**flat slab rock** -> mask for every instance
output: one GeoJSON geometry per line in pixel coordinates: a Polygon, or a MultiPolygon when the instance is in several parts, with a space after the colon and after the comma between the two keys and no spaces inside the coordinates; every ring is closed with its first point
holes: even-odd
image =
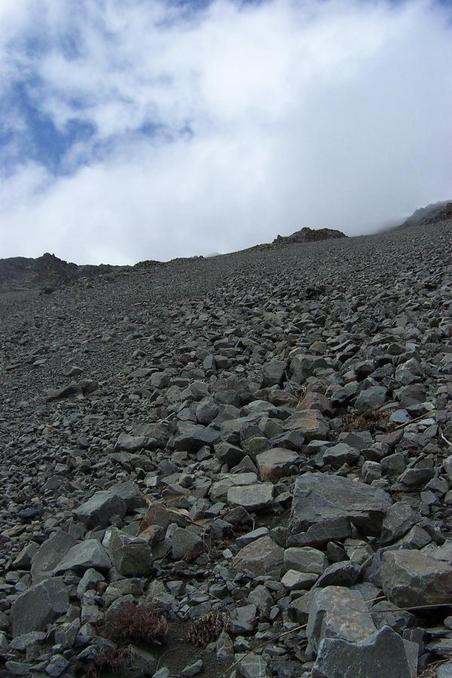
{"type": "Polygon", "coordinates": [[[354,642],[343,638],[328,638],[322,641],[312,673],[310,678],[414,678],[417,674],[417,663],[418,647],[416,643],[405,641],[394,631],[388,626],[384,626],[366,639],[354,642]]]}
{"type": "Polygon", "coordinates": [[[241,506],[248,510],[254,511],[267,508],[273,504],[273,499],[274,487],[272,483],[262,483],[251,485],[229,487],[227,494],[227,503],[233,506],[241,506]]]}
{"type": "Polygon", "coordinates": [[[238,552],[233,561],[233,568],[237,571],[247,571],[257,576],[270,574],[278,577],[283,566],[284,549],[274,542],[270,536],[264,536],[249,544],[244,547],[238,552]]]}
{"type": "Polygon", "coordinates": [[[413,607],[432,604],[449,604],[452,599],[452,565],[450,561],[440,560],[416,550],[401,550],[384,552],[381,570],[382,585],[386,597],[400,607],[413,607]]]}
{"type": "Polygon", "coordinates": [[[308,473],[296,478],[292,508],[289,524],[288,545],[321,545],[335,539],[344,539],[352,535],[352,523],[363,535],[378,535],[385,515],[392,503],[390,496],[384,491],[340,476],[315,473],[308,473]]]}

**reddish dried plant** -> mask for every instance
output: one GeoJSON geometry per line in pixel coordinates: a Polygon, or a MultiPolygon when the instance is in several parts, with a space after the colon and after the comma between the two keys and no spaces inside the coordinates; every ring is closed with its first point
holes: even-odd
{"type": "Polygon", "coordinates": [[[130,643],[136,644],[140,643],[147,644],[163,644],[168,631],[168,624],[165,618],[153,605],[145,604],[137,605],[132,602],[125,602],[115,610],[111,610],[107,616],[104,628],[104,635],[117,644],[130,643]]]}

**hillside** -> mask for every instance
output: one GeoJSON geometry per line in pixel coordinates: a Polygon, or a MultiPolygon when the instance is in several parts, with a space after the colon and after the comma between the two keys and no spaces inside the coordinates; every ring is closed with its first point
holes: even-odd
{"type": "Polygon", "coordinates": [[[0,676],[109,676],[157,676],[325,677],[356,675],[398,678],[420,675],[427,665],[450,658],[452,581],[452,265],[452,218],[377,235],[262,247],[233,254],[105,270],[105,275],[80,275],[79,267],[44,256],[43,269],[70,283],[53,285],[52,294],[44,294],[35,264],[14,259],[15,281],[11,292],[0,294],[0,475],[2,490],[0,509],[0,676]]]}

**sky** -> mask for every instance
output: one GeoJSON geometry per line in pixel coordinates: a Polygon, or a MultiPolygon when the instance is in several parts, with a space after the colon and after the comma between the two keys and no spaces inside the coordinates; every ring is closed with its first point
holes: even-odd
{"type": "Polygon", "coordinates": [[[338,228],[350,235],[373,233],[389,222],[399,222],[418,207],[452,197],[452,3],[448,1],[307,0],[0,0],[0,256],[40,256],[45,250],[76,263],[132,264],[138,261],[234,251],[290,233],[304,226],[338,228]]]}

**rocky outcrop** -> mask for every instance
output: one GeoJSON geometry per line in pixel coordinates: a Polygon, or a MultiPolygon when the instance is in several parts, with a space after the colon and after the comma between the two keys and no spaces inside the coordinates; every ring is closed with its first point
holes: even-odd
{"type": "Polygon", "coordinates": [[[297,243],[307,243],[333,239],[346,238],[347,236],[342,232],[338,230],[328,228],[312,229],[308,227],[303,227],[303,228],[295,232],[288,236],[284,236],[278,235],[273,241],[272,245],[279,245],[297,243]]]}

